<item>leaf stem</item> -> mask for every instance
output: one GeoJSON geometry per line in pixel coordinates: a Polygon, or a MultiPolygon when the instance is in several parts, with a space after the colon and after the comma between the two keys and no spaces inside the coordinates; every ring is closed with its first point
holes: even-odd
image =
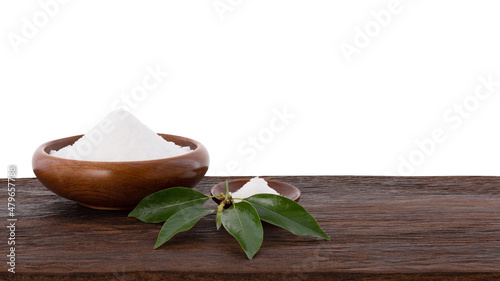
{"type": "Polygon", "coordinates": [[[226,179],[225,184],[226,193],[225,195],[226,199],[229,195],[229,191],[228,182],[226,179]]]}

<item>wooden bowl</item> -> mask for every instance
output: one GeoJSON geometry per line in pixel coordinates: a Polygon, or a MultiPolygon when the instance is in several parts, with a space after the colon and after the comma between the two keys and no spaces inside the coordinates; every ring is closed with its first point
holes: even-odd
{"type": "MultiPolygon", "coordinates": [[[[277,181],[271,180],[266,180],[266,181],[270,187],[277,191],[281,195],[297,202],[300,200],[300,196],[301,194],[300,190],[296,187],[289,184],[277,181]]],[[[229,192],[233,193],[240,189],[243,185],[247,183],[251,179],[237,179],[228,181],[228,186],[229,192]]],[[[211,196],[218,195],[221,193],[225,193],[225,182],[222,182],[212,187],[211,192],[211,196]]],[[[219,205],[221,201],[217,197],[214,197],[213,200],[219,205]]]]}
{"type": "Polygon", "coordinates": [[[194,140],[178,136],[163,134],[158,135],[181,146],[188,146],[193,150],[183,155],[167,158],[143,161],[132,161],[110,162],[71,160],[49,155],[50,150],[57,150],[73,143],[83,135],[74,136],[47,142],[36,149],[32,159],[33,170],[39,181],[47,188],[56,194],[68,199],[73,200],[84,206],[96,209],[115,210],[125,210],[132,209],[145,197],[160,190],[172,187],[193,187],[202,179],[208,169],[209,157],[207,150],[202,144],[194,140]]]}

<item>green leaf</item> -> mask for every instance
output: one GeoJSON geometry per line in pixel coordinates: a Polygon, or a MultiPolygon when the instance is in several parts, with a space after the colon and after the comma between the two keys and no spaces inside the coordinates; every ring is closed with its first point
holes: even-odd
{"type": "Polygon", "coordinates": [[[175,187],[173,188],[169,188],[152,194],[143,199],[128,216],[131,217],[135,217],[144,222],[155,223],[165,221],[178,211],[182,209],[194,206],[202,206],[209,198],[209,197],[200,192],[192,189],[181,187],[175,187]]]}
{"type": "Polygon", "coordinates": [[[330,238],[319,226],[315,218],[306,211],[301,205],[294,201],[282,196],[270,194],[257,194],[243,200],[252,204],[252,205],[257,211],[262,220],[288,230],[294,234],[299,236],[308,235],[325,239],[330,240],[330,238]]]}
{"type": "Polygon", "coordinates": [[[177,212],[168,219],[164,224],[158,236],[154,249],[158,248],[164,243],[171,239],[175,235],[180,232],[186,231],[190,229],[203,217],[215,211],[199,206],[193,206],[188,208],[183,209],[177,212]]]}
{"type": "Polygon", "coordinates": [[[263,230],[258,213],[251,204],[244,202],[240,202],[233,205],[225,211],[222,214],[221,220],[224,227],[232,236],[236,238],[246,254],[249,260],[251,260],[262,244],[263,238],[263,230]]]}

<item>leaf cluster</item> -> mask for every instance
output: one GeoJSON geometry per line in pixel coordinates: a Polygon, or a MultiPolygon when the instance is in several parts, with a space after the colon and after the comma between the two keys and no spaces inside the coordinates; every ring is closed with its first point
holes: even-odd
{"type": "Polygon", "coordinates": [[[228,191],[226,181],[226,194],[215,196],[207,196],[200,192],[188,188],[180,187],[170,188],[154,193],[143,199],[129,215],[144,222],[153,223],[164,222],[153,249],[158,248],[178,233],[189,230],[202,218],[216,211],[216,225],[218,230],[222,226],[237,240],[250,260],[252,259],[261,246],[263,239],[263,231],[261,220],[286,229],[296,235],[307,235],[330,240],[329,236],[320,228],[314,217],[310,214],[298,203],[285,197],[272,194],[257,194],[247,198],[241,199],[241,202],[235,203],[228,191]],[[203,207],[204,203],[211,197],[219,197],[221,203],[216,210],[203,207]],[[224,206],[231,206],[224,210],[224,206]]]}

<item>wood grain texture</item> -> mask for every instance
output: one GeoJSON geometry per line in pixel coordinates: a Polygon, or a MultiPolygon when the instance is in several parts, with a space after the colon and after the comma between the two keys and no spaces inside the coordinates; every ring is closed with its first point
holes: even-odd
{"type": "MultiPolygon", "coordinates": [[[[302,192],[300,203],[315,217],[322,228],[333,240],[326,241],[310,237],[297,237],[286,231],[264,223],[264,243],[252,261],[247,260],[236,240],[223,230],[216,231],[213,215],[203,218],[192,230],[178,235],[157,250],[152,249],[162,224],[147,224],[127,216],[127,211],[102,211],[86,208],[56,195],[46,189],[35,179],[17,179],[16,275],[8,273],[5,263],[0,278],[12,280],[170,280],[182,278],[186,280],[385,280],[500,280],[500,177],[360,177],[338,176],[298,176],[294,177],[263,177],[296,185],[302,192]]],[[[227,178],[206,177],[194,188],[208,195],[212,186],[227,178]]],[[[0,201],[6,205],[7,193],[1,192],[0,201]]],[[[1,214],[5,226],[7,214],[4,210],[1,214]]],[[[207,206],[216,207],[214,202],[208,201],[207,206]]],[[[4,227],[2,238],[9,234],[4,227]]],[[[0,180],[0,184],[7,186],[6,180],[0,180]]],[[[6,240],[2,249],[7,252],[6,240]]]]}

